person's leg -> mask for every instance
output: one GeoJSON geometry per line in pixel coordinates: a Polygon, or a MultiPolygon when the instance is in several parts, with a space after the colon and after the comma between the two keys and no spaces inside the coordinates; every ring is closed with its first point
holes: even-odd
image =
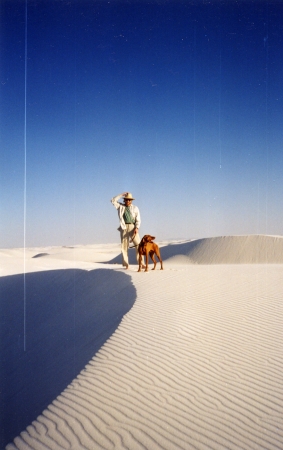
{"type": "Polygon", "coordinates": [[[122,262],[122,265],[127,268],[128,268],[129,264],[128,257],[128,252],[129,242],[132,235],[132,232],[134,228],[134,226],[130,224],[126,224],[126,229],[120,231],[121,241],[122,262]]]}
{"type": "Polygon", "coordinates": [[[121,244],[122,261],[122,265],[127,268],[129,264],[128,263],[128,253],[127,234],[127,230],[122,230],[121,228],[120,232],[121,244]]]}

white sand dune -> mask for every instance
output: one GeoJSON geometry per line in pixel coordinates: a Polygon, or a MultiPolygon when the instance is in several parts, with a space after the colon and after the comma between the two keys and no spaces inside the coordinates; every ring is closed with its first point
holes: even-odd
{"type": "Polygon", "coordinates": [[[200,239],[185,243],[166,246],[162,251],[163,258],[167,259],[171,262],[176,262],[202,264],[243,264],[264,263],[283,264],[283,237],[279,236],[251,235],[245,236],[226,236],[211,238],[200,239]]]}
{"type": "MultiPolygon", "coordinates": [[[[90,309],[82,317],[79,312],[86,307],[82,302],[77,312],[85,347],[91,324],[92,305],[103,299],[112,309],[113,293],[118,292],[114,301],[123,303],[132,285],[135,289],[135,302],[118,327],[71,383],[8,445],[5,449],[73,449],[133,449],[283,449],[283,383],[282,379],[283,361],[282,357],[283,339],[283,287],[282,238],[270,236],[235,236],[202,240],[162,246],[161,251],[165,264],[165,270],[138,274],[134,266],[126,273],[114,265],[104,264],[109,269],[95,277],[96,269],[88,272],[87,286],[82,282],[76,294],[86,299],[90,309]],[[100,278],[102,286],[92,298],[91,293],[100,278]],[[85,334],[83,324],[87,317],[89,325],[85,334]]],[[[33,265],[46,263],[49,271],[50,257],[46,255],[33,259],[33,265]]],[[[101,306],[93,310],[93,319],[101,312],[101,306]]],[[[57,270],[59,282],[67,274],[57,270]]],[[[49,253],[44,249],[38,249],[36,253],[49,253]]],[[[79,265],[79,248],[75,264],[79,265]]],[[[37,358],[40,365],[40,353],[38,349],[37,358]]]]}
{"type": "MultiPolygon", "coordinates": [[[[160,246],[162,249],[161,254],[163,259],[171,264],[243,264],[264,263],[283,264],[283,236],[250,235],[244,236],[224,236],[211,238],[207,238],[190,241],[169,243],[164,241],[160,246]]],[[[130,263],[135,264],[135,255],[132,249],[130,257],[130,263]]],[[[117,263],[121,261],[119,255],[109,261],[111,263],[117,263]]]]}
{"type": "Polygon", "coordinates": [[[69,268],[79,268],[89,270],[97,268],[105,268],[105,263],[118,255],[120,250],[120,245],[116,244],[105,244],[103,245],[75,246],[71,247],[53,247],[37,248],[17,249],[0,249],[0,276],[13,275],[15,274],[35,272],[43,270],[51,270],[69,268]],[[100,266],[96,263],[103,263],[100,266]]]}

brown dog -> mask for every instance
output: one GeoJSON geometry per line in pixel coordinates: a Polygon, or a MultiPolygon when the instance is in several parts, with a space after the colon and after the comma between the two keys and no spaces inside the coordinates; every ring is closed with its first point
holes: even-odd
{"type": "Polygon", "coordinates": [[[149,254],[154,264],[154,266],[152,270],[155,270],[156,264],[157,263],[154,257],[155,253],[160,262],[161,266],[161,270],[163,270],[163,263],[160,255],[160,251],[158,245],[153,242],[152,241],[156,238],[149,235],[145,235],[142,239],[138,247],[139,259],[139,267],[138,272],[140,272],[142,268],[142,256],[145,255],[146,263],[145,271],[148,271],[148,256],[149,254]]]}

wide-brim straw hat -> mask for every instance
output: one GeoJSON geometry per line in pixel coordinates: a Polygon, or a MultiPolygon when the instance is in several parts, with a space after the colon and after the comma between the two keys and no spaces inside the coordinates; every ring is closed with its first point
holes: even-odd
{"type": "Polygon", "coordinates": [[[129,191],[125,197],[124,195],[124,199],[135,200],[130,192],[129,191]]]}

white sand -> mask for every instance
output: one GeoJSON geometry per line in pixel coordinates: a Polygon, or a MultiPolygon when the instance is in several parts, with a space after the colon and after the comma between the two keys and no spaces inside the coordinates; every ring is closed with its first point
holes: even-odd
{"type": "Polygon", "coordinates": [[[90,270],[100,267],[105,267],[105,264],[98,266],[97,263],[104,263],[110,260],[119,254],[120,245],[116,244],[105,244],[103,245],[75,246],[73,247],[54,247],[36,248],[16,249],[0,249],[0,276],[19,274],[24,272],[27,273],[48,270],[71,268],[78,268],[90,270]]]}
{"type": "MultiPolygon", "coordinates": [[[[90,276],[80,288],[80,296],[88,296],[81,287],[86,285],[93,293],[94,304],[102,295],[105,301],[118,291],[117,301],[123,303],[131,285],[137,290],[135,302],[118,327],[80,373],[19,436],[7,445],[6,449],[87,449],[91,450],[102,449],[283,449],[283,356],[283,238],[270,236],[234,236],[179,243],[162,243],[161,250],[165,270],[138,274],[134,265],[128,272],[106,261],[115,260],[120,248],[115,245],[68,248],[28,249],[26,267],[29,272],[57,270],[62,278],[67,269],[75,268],[87,270],[90,276]],[[99,273],[102,288],[92,281],[92,273],[99,273]],[[111,283],[113,271],[116,273],[115,286],[111,283]],[[45,256],[31,257],[41,253],[49,253],[45,256]]],[[[21,273],[22,250],[2,250],[0,258],[3,276],[21,273]]]]}

